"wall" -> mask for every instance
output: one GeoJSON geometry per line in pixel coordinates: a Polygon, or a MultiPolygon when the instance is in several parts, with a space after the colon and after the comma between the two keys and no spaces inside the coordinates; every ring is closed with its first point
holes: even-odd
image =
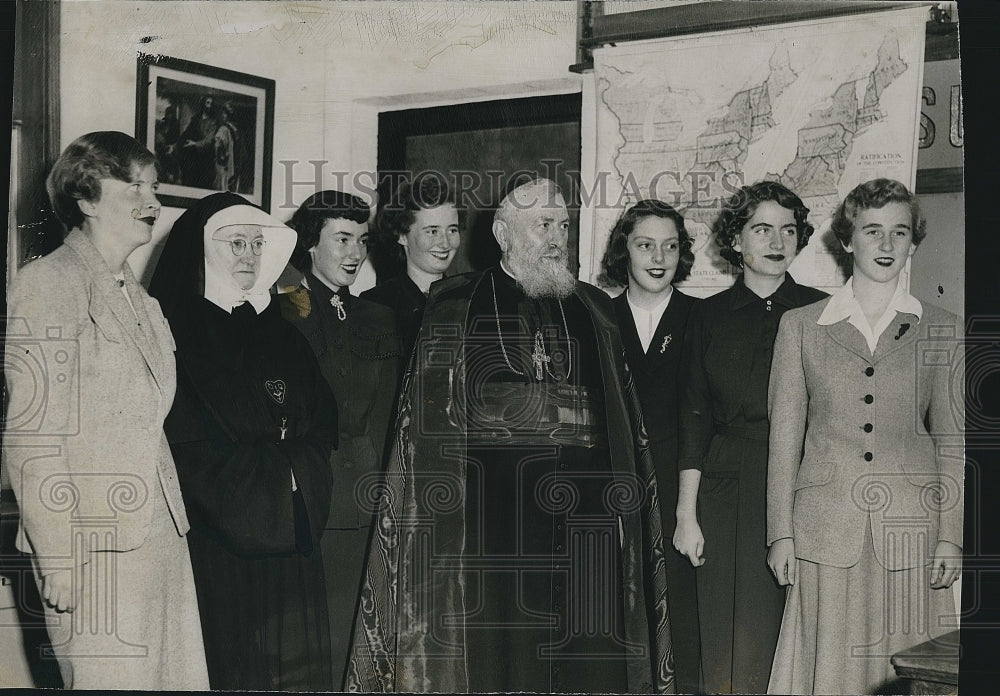
{"type": "MultiPolygon", "coordinates": [[[[84,132],[108,128],[134,133],[136,55],[139,51],[166,55],[275,79],[276,85],[272,211],[283,220],[318,187],[339,185],[335,172],[374,172],[376,164],[376,114],[381,110],[518,95],[579,91],[579,78],[566,70],[575,60],[575,3],[436,2],[416,3],[362,2],[141,2],[64,0],[62,7],[62,147],[84,132]],[[310,160],[325,161],[318,183],[310,160]],[[281,160],[296,162],[289,168],[281,160]]],[[[148,277],[163,240],[180,209],[164,209],[151,244],[136,251],[130,261],[138,273],[148,277]]],[[[346,180],[342,187],[365,195],[372,179],[346,180]]]]}

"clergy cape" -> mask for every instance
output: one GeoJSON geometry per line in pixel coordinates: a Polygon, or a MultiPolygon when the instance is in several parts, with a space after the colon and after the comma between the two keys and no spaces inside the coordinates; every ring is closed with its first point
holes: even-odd
{"type": "MultiPolygon", "coordinates": [[[[466,438],[464,337],[470,300],[485,274],[477,272],[441,280],[432,287],[415,353],[403,381],[394,440],[378,511],[357,618],[346,686],[349,691],[468,692],[464,626],[455,618],[465,612],[462,557],[465,540],[465,463],[466,438]]],[[[622,536],[622,560],[628,691],[634,693],[674,693],[674,680],[670,641],[664,549],[653,465],[634,385],[627,367],[610,299],[601,290],[581,282],[574,291],[592,316],[599,349],[612,469],[623,490],[635,491],[631,499],[618,501],[622,536]]]]}

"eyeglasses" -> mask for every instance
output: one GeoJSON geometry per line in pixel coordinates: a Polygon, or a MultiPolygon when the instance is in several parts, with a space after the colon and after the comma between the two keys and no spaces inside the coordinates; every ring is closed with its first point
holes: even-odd
{"type": "Polygon", "coordinates": [[[266,243],[265,238],[257,238],[250,241],[240,237],[230,239],[215,239],[215,241],[223,242],[229,244],[233,254],[238,257],[243,256],[246,252],[249,245],[253,255],[257,256],[261,256],[266,243]]]}

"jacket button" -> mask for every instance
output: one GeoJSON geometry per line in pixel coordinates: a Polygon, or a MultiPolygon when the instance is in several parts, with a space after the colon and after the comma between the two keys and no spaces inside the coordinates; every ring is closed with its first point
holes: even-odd
{"type": "Polygon", "coordinates": [[[874,375],[874,368],[870,366],[865,369],[865,375],[870,377],[874,375]]]}
{"type": "Polygon", "coordinates": [[[869,404],[873,403],[874,399],[874,398],[871,394],[867,394],[864,398],[864,403],[869,404]]]}
{"type": "Polygon", "coordinates": [[[866,433],[870,433],[873,429],[873,425],[871,423],[868,423],[864,424],[863,428],[866,433]]]}
{"type": "Polygon", "coordinates": [[[873,453],[869,452],[865,452],[864,455],[864,459],[869,462],[873,460],[873,453]]]}

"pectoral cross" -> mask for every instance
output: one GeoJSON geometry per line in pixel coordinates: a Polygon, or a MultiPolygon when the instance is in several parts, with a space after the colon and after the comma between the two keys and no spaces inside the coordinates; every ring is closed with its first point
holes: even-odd
{"type": "Polygon", "coordinates": [[[538,328],[535,335],[534,348],[531,356],[532,362],[535,368],[536,380],[542,381],[543,377],[543,368],[547,368],[547,364],[551,362],[551,358],[545,352],[542,332],[538,328]]]}

